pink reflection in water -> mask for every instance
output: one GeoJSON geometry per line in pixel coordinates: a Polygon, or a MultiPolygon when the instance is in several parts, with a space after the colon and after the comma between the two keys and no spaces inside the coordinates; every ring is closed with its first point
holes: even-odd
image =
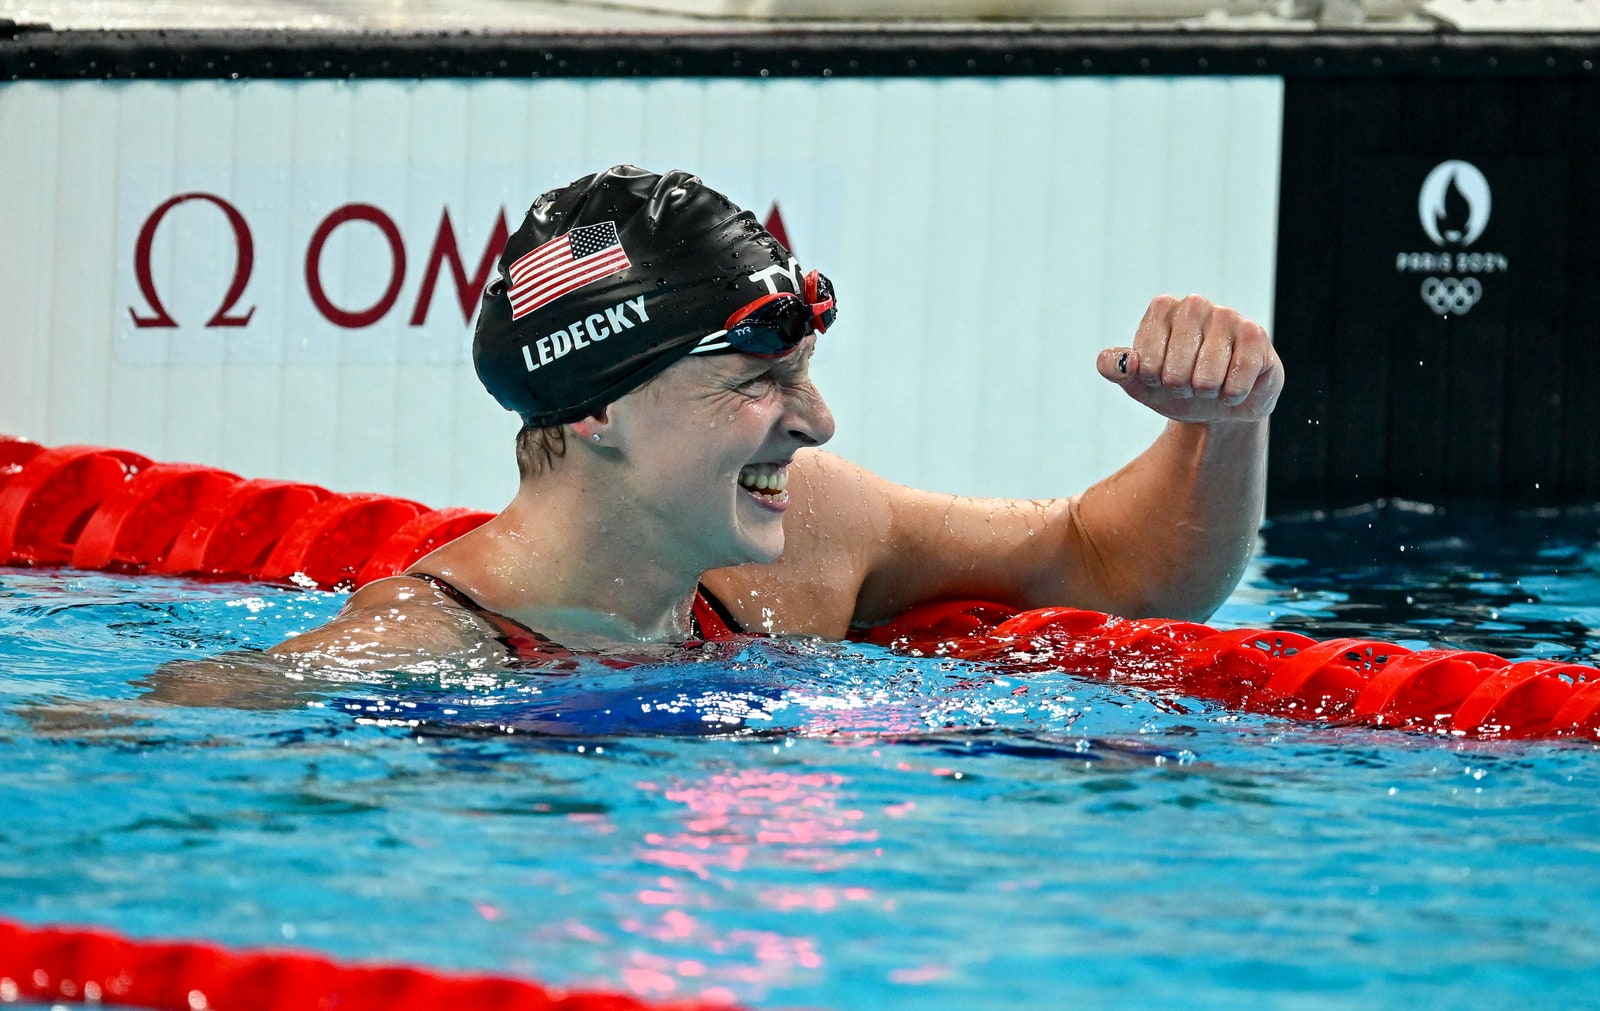
{"type": "Polygon", "coordinates": [[[889,981],[902,984],[922,984],[940,981],[953,975],[953,967],[943,963],[928,963],[918,966],[891,970],[888,974],[889,981]]]}
{"type": "MultiPolygon", "coordinates": [[[[704,879],[713,866],[735,871],[743,867],[751,845],[788,847],[784,859],[821,860],[831,867],[844,865],[830,858],[829,849],[851,843],[876,841],[877,831],[858,827],[865,816],[861,810],[839,806],[837,789],[845,779],[832,772],[791,773],[782,771],[751,769],[715,774],[702,782],[672,784],[661,791],[666,798],[685,804],[693,815],[684,822],[683,831],[669,835],[651,834],[645,840],[653,849],[648,858],[679,870],[689,870],[704,879]]],[[[639,784],[644,789],[656,789],[655,784],[639,784]]]]}
{"type": "Polygon", "coordinates": [[[614,834],[617,830],[616,825],[608,815],[600,813],[570,813],[566,815],[569,822],[587,827],[600,834],[614,834]]]}
{"type": "Polygon", "coordinates": [[[706,999],[722,999],[707,996],[718,992],[732,999],[738,990],[757,995],[771,986],[793,982],[797,971],[821,969],[824,961],[813,939],[760,930],[732,930],[720,933],[696,917],[677,911],[668,911],[654,921],[631,920],[623,923],[623,928],[658,941],[682,942],[718,959],[672,956],[639,951],[630,951],[620,972],[625,986],[638,996],[659,997],[685,991],[706,999]]]}
{"type": "Polygon", "coordinates": [[[609,944],[613,942],[610,936],[576,919],[571,918],[543,926],[534,930],[529,936],[541,941],[547,940],[570,939],[596,944],[609,944]]]}
{"type": "Polygon", "coordinates": [[[751,769],[719,771],[700,779],[637,784],[684,807],[677,829],[646,834],[638,852],[640,859],[670,872],[634,892],[635,912],[620,923],[622,929],[660,945],[682,946],[690,950],[672,956],[633,951],[620,971],[625,986],[640,996],[664,996],[691,992],[703,997],[720,991],[747,1000],[773,986],[793,983],[797,974],[821,970],[825,960],[813,938],[768,930],[720,928],[693,911],[737,906],[740,893],[759,907],[784,913],[829,913],[875,898],[871,889],[834,883],[756,888],[742,883],[739,875],[753,863],[801,865],[812,871],[831,871],[850,866],[875,851],[866,846],[879,838],[861,809],[848,806],[841,791],[846,778],[834,772],[751,769]]]}
{"type": "Polygon", "coordinates": [[[833,888],[819,886],[810,888],[768,888],[759,893],[758,899],[769,908],[785,911],[801,909],[819,912],[833,911],[846,902],[863,902],[872,898],[873,893],[871,889],[859,887],[833,888]]]}

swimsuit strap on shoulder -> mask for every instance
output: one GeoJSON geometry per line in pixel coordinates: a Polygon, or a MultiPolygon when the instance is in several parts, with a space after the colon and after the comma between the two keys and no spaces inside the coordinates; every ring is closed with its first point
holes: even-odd
{"type": "Polygon", "coordinates": [[[469,610],[476,612],[485,612],[483,608],[472,598],[453,584],[441,577],[425,572],[407,572],[406,576],[424,581],[457,604],[469,610]]]}
{"type": "Polygon", "coordinates": [[[694,632],[699,638],[709,641],[725,640],[744,633],[737,620],[722,602],[703,584],[698,584],[691,611],[691,620],[694,632]]]}
{"type": "MultiPolygon", "coordinates": [[[[517,659],[543,659],[571,655],[569,651],[537,632],[508,617],[485,608],[469,595],[443,578],[426,572],[409,572],[408,576],[424,581],[457,604],[478,615],[500,633],[497,637],[517,659]]],[[[708,641],[725,640],[744,633],[737,620],[720,600],[701,583],[697,588],[691,611],[692,632],[699,638],[708,641]]]]}
{"type": "Polygon", "coordinates": [[[407,576],[424,581],[457,604],[479,616],[497,633],[496,640],[506,647],[514,660],[543,661],[572,655],[570,651],[541,634],[509,617],[485,608],[469,595],[443,578],[426,572],[408,572],[407,576]]]}

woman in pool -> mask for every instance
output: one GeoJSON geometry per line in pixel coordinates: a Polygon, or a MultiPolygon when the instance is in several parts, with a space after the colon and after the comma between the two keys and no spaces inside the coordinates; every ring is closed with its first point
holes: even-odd
{"type": "Polygon", "coordinates": [[[483,301],[473,349],[478,374],[490,392],[525,422],[516,442],[521,482],[513,502],[484,526],[428,555],[405,574],[357,590],[336,620],[272,650],[364,666],[446,657],[466,659],[656,642],[718,637],[730,630],[844,636],[849,628],[883,622],[922,602],[955,596],[985,598],[1020,607],[1067,604],[1131,615],[1206,616],[1233,590],[1249,554],[1262,509],[1267,420],[1283,384],[1282,368],[1262,327],[1199,297],[1153,300],[1130,346],[1099,355],[1099,373],[1169,420],[1163,435],[1130,465],[1076,497],[1042,502],[966,498],[899,487],[821,450],[835,423],[807,371],[817,341],[837,313],[830,283],[801,266],[753,217],[685,172],[657,175],[622,165],[539,197],[509,242],[483,301]]]}

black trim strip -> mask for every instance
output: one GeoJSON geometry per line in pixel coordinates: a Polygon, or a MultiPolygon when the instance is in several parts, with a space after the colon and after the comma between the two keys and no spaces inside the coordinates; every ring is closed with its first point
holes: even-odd
{"type": "Polygon", "coordinates": [[[819,78],[823,77],[1111,75],[1270,75],[1302,78],[1424,76],[1590,76],[1600,67],[1600,34],[1339,33],[1170,31],[1112,32],[1044,28],[1012,30],[826,29],[661,34],[423,35],[227,30],[56,31],[43,26],[0,24],[0,80],[301,78],[750,77],[819,78]]]}
{"type": "MultiPolygon", "coordinates": [[[[723,623],[730,632],[736,635],[747,634],[742,625],[723,601],[710,590],[704,583],[700,581],[697,585],[697,592],[711,610],[723,623]]],[[[697,626],[696,632],[703,638],[708,638],[697,626]]]]}

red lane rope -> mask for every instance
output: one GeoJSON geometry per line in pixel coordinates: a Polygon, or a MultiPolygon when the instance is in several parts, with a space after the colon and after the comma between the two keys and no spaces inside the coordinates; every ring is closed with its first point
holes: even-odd
{"type": "Polygon", "coordinates": [[[628,995],[593,991],[558,991],[526,981],[489,975],[447,974],[405,966],[350,966],[303,952],[237,951],[210,944],[134,940],[105,930],[29,926],[0,919],[0,1004],[19,1001],[100,1003],[165,1011],[435,1011],[446,1009],[494,1011],[739,1011],[731,1005],[688,1002],[648,1003],[628,995]]]}
{"type": "MultiPolygon", "coordinates": [[[[1218,702],[1228,707],[1317,722],[1365,724],[1477,737],[1600,737],[1600,670],[1584,665],[1535,660],[1516,663],[1485,653],[1442,650],[1411,651],[1395,644],[1358,638],[1318,642],[1294,633],[1246,629],[1223,632],[1204,624],[1160,619],[1128,620],[1066,607],[1021,612],[996,604],[957,600],[924,607],[868,634],[866,640],[912,652],[981,661],[1016,673],[1060,669],[1218,702]]],[[[335,494],[314,485],[242,478],[214,468],[153,462],[129,451],[81,446],[49,448],[0,435],[0,565],[72,564],[88,568],[236,577],[328,587],[350,587],[398,573],[432,549],[486,521],[492,514],[458,509],[431,510],[408,500],[371,494],[335,494]]]]}
{"type": "Polygon", "coordinates": [[[1545,660],[1512,661],[1486,653],[1439,649],[1412,651],[1394,643],[1352,638],[1319,642],[1291,632],[1248,629],[1221,631],[1203,624],[1165,619],[1123,619],[1092,611],[1052,608],[1021,612],[985,601],[952,601],[917,609],[866,634],[866,641],[918,655],[971,660],[1017,674],[1058,670],[1220,703],[1230,708],[1313,722],[1393,728],[1477,738],[1600,738],[1600,668],[1545,660]]]}
{"type": "Polygon", "coordinates": [[[488,520],[492,513],[460,509],[431,510],[410,500],[375,494],[336,494],[316,485],[284,481],[244,479],[220,469],[188,464],[155,463],[137,453],[91,446],[42,447],[25,440],[0,435],[0,565],[72,565],[79,568],[185,575],[223,576],[333,588],[352,587],[401,572],[429,551],[488,520]]]}

